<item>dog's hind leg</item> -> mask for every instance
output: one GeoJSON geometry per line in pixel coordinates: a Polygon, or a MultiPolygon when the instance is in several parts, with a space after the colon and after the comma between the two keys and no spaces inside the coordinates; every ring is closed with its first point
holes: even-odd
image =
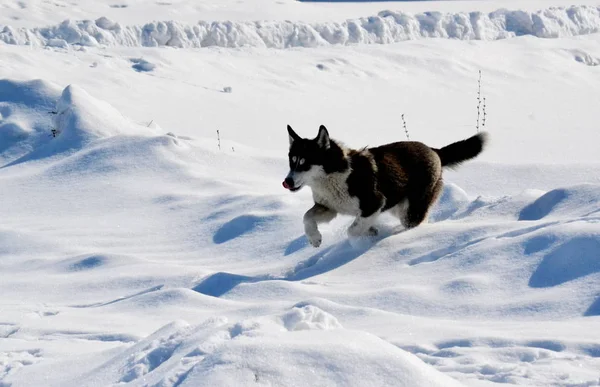
{"type": "Polygon", "coordinates": [[[322,236],[318,229],[318,224],[330,222],[332,220],[336,217],[337,213],[329,208],[315,202],[315,205],[306,212],[303,219],[304,223],[305,233],[311,245],[315,247],[320,247],[322,240],[322,236]]]}
{"type": "Polygon", "coordinates": [[[437,180],[428,185],[423,189],[413,190],[407,194],[408,203],[404,217],[400,217],[402,224],[408,229],[416,227],[426,220],[430,209],[440,196],[443,188],[443,183],[441,178],[438,178],[437,180]]]}
{"type": "Polygon", "coordinates": [[[358,216],[351,225],[348,229],[348,233],[349,237],[374,236],[378,235],[378,230],[373,226],[375,221],[379,215],[381,211],[378,211],[367,217],[358,216]]]}

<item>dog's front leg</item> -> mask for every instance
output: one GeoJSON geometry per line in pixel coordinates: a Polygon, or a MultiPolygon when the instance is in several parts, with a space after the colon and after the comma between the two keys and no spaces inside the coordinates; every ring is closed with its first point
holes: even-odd
{"type": "Polygon", "coordinates": [[[336,217],[337,213],[329,208],[315,202],[315,205],[305,213],[304,218],[305,233],[311,245],[315,247],[320,247],[322,240],[322,236],[318,229],[318,223],[325,223],[329,222],[336,217]]]}
{"type": "Polygon", "coordinates": [[[380,212],[378,211],[367,217],[357,216],[353,223],[348,229],[348,233],[349,237],[375,236],[377,235],[378,231],[373,225],[380,212]]]}

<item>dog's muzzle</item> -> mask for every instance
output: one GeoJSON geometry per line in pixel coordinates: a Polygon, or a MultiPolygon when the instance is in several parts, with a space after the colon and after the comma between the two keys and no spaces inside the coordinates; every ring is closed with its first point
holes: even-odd
{"type": "Polygon", "coordinates": [[[284,188],[289,190],[293,192],[298,190],[302,187],[301,186],[295,187],[294,181],[292,178],[288,177],[286,177],[282,184],[284,188]]]}

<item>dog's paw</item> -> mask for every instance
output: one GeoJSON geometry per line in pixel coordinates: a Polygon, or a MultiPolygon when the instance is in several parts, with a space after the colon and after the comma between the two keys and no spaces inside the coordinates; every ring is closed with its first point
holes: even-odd
{"type": "Polygon", "coordinates": [[[353,224],[347,229],[347,233],[348,237],[352,238],[356,238],[361,236],[362,233],[360,229],[354,224],[353,224]]]}
{"type": "Polygon", "coordinates": [[[357,227],[353,227],[351,226],[347,231],[349,237],[352,238],[374,237],[378,236],[379,232],[379,231],[376,227],[372,226],[370,227],[366,230],[361,230],[357,227]]]}
{"type": "Polygon", "coordinates": [[[308,234],[306,235],[309,242],[312,246],[316,248],[320,246],[322,242],[322,235],[318,232],[310,235],[308,234]]]}
{"type": "Polygon", "coordinates": [[[367,235],[371,237],[375,237],[379,235],[379,230],[373,226],[371,226],[367,231],[367,235]]]}

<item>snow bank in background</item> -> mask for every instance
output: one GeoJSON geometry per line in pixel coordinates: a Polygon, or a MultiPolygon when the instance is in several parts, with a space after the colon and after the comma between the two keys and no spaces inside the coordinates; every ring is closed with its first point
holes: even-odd
{"type": "Polygon", "coordinates": [[[210,23],[202,21],[195,25],[187,25],[173,21],[148,23],[142,26],[122,26],[104,17],[93,21],[89,20],[76,22],[67,20],[57,26],[31,29],[15,29],[8,26],[0,26],[0,41],[10,44],[48,46],[65,48],[69,45],[91,46],[102,45],[116,46],[231,47],[248,46],[278,48],[301,47],[313,47],[325,45],[374,44],[382,44],[422,38],[448,38],[464,40],[493,40],[525,35],[547,38],[588,34],[600,31],[600,7],[590,6],[572,6],[568,8],[551,8],[535,12],[499,10],[487,14],[482,12],[454,13],[427,12],[415,15],[401,12],[383,11],[376,16],[349,20],[344,22],[308,23],[284,21],[237,22],[227,21],[210,23]]]}

